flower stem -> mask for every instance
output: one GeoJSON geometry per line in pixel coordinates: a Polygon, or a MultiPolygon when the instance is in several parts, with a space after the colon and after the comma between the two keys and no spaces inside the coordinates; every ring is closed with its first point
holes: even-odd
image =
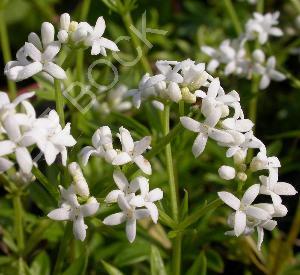
{"type": "Polygon", "coordinates": [[[67,250],[69,239],[70,241],[71,235],[72,225],[70,222],[66,222],[68,223],[65,226],[64,235],[62,240],[61,240],[57,256],[56,262],[54,267],[53,274],[59,274],[63,261],[64,263],[64,258],[67,250]]]}
{"type": "MultiPolygon", "coordinates": [[[[174,168],[172,156],[172,150],[171,145],[172,144],[168,143],[165,148],[166,160],[167,170],[169,181],[170,196],[172,212],[172,216],[175,222],[179,223],[178,198],[178,187],[176,181],[175,182],[174,168]]],[[[173,274],[178,275],[180,274],[181,266],[181,253],[182,237],[179,233],[173,241],[173,253],[172,258],[173,270],[173,274]]],[[[168,135],[170,131],[170,105],[166,105],[163,114],[163,131],[164,137],[168,135]]]]}
{"type": "MultiPolygon", "coordinates": [[[[131,31],[130,27],[134,25],[132,19],[130,12],[128,12],[122,16],[123,21],[128,33],[129,33],[133,44],[136,49],[137,53],[139,48],[142,50],[141,44],[138,37],[131,31]]],[[[150,65],[147,59],[144,54],[143,52],[142,55],[140,59],[141,63],[144,68],[145,71],[149,73],[152,73],[152,70],[150,65]]]]}
{"type": "Polygon", "coordinates": [[[224,0],[225,7],[230,18],[232,22],[236,32],[239,36],[242,32],[242,29],[241,24],[238,17],[234,7],[231,0],[224,0]]]}
{"type": "Polygon", "coordinates": [[[21,196],[18,192],[13,198],[13,203],[15,214],[14,221],[14,225],[16,233],[17,242],[18,250],[19,255],[22,255],[24,248],[24,240],[23,223],[22,219],[23,213],[21,198],[21,196]]]}
{"type": "MultiPolygon", "coordinates": [[[[0,11],[0,34],[1,46],[3,57],[4,62],[5,64],[12,60],[11,55],[9,43],[9,38],[7,32],[7,28],[4,16],[4,12],[2,11],[0,11]]],[[[7,80],[10,98],[12,99],[16,97],[16,86],[15,82],[11,81],[12,80],[7,80]]]]}
{"type": "Polygon", "coordinates": [[[55,91],[56,109],[57,112],[60,119],[60,123],[63,128],[65,126],[64,111],[64,100],[61,88],[61,82],[57,79],[54,80],[55,91]]]}

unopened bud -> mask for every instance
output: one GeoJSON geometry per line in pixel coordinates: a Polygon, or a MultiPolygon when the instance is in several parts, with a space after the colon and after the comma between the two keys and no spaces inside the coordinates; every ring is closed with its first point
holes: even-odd
{"type": "Polygon", "coordinates": [[[247,180],[247,176],[244,172],[241,172],[237,173],[237,179],[244,182],[245,181],[247,180]]]}
{"type": "Polygon", "coordinates": [[[69,172],[73,178],[74,184],[75,189],[76,193],[83,197],[88,197],[90,194],[88,185],[83,175],[82,171],[80,167],[77,162],[73,162],[68,165],[69,172]]]}
{"type": "Polygon", "coordinates": [[[233,167],[222,165],[224,166],[221,166],[218,170],[218,172],[221,178],[227,180],[231,180],[235,178],[236,172],[234,168],[233,167]]]}
{"type": "Polygon", "coordinates": [[[191,104],[196,102],[196,96],[192,93],[190,91],[188,87],[185,87],[181,88],[182,99],[186,102],[189,103],[191,103],[191,104]]]}

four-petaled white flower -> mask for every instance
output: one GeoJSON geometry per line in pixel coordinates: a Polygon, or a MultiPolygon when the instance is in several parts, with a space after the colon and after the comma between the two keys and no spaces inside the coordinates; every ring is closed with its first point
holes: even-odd
{"type": "Polygon", "coordinates": [[[79,204],[75,191],[74,187],[72,184],[68,189],[64,189],[61,185],[60,190],[62,198],[62,202],[59,208],[51,211],[47,216],[51,219],[60,221],[64,221],[68,220],[73,222],[73,233],[76,239],[83,241],[85,239],[87,226],[84,222],[84,218],[90,216],[94,215],[97,211],[99,207],[99,203],[97,201],[94,197],[90,197],[83,205],[79,204]]]}
{"type": "Polygon", "coordinates": [[[138,141],[134,142],[130,133],[126,128],[120,127],[117,135],[122,145],[122,152],[118,153],[118,155],[113,159],[112,164],[115,165],[122,165],[126,164],[130,162],[134,162],[144,173],[150,175],[152,172],[151,163],[141,155],[150,147],[151,141],[151,137],[147,136],[138,141]]]}
{"type": "Polygon", "coordinates": [[[54,29],[53,25],[47,22],[43,22],[41,29],[41,40],[35,33],[31,33],[28,38],[28,42],[17,52],[17,60],[8,62],[5,68],[5,73],[9,79],[16,81],[20,81],[28,78],[40,72],[48,73],[52,77],[58,79],[66,79],[67,77],[64,71],[61,67],[54,63],[54,59],[60,50],[60,42],[54,40],[54,29]]]}
{"type": "Polygon", "coordinates": [[[258,207],[251,205],[254,201],[258,195],[260,190],[260,184],[254,184],[246,190],[241,200],[240,200],[232,194],[228,192],[218,192],[218,196],[219,196],[221,200],[233,209],[236,210],[234,218],[234,231],[236,236],[240,235],[245,231],[246,225],[247,217],[255,218],[261,220],[266,220],[271,218],[270,214],[266,211],[258,207]]]}
{"type": "Polygon", "coordinates": [[[120,194],[117,199],[119,207],[121,208],[122,212],[116,213],[109,216],[104,219],[103,222],[106,225],[118,225],[124,222],[126,222],[126,233],[128,240],[128,241],[132,243],[135,239],[136,235],[136,221],[144,218],[149,217],[150,213],[147,209],[137,209],[133,206],[130,205],[123,194],[120,194]]]}

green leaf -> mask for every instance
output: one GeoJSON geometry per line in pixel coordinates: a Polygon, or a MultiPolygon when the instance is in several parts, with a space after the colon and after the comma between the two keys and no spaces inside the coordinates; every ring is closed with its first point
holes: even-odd
{"type": "Polygon", "coordinates": [[[157,247],[152,245],[151,248],[150,261],[151,271],[151,275],[166,275],[167,273],[159,250],[157,247]]]}
{"type": "Polygon", "coordinates": [[[14,261],[15,259],[11,257],[5,256],[0,256],[0,266],[3,265],[9,264],[10,263],[14,261]]]}
{"type": "Polygon", "coordinates": [[[186,274],[187,275],[206,275],[207,273],[207,261],[206,256],[204,252],[205,251],[201,251],[201,252],[196,259],[191,267],[186,274]]]}
{"type": "Polygon", "coordinates": [[[208,249],[207,251],[206,249],[207,264],[208,268],[218,273],[223,273],[224,269],[224,262],[223,262],[222,258],[219,253],[214,250],[210,249],[208,249]]]}
{"type": "Polygon", "coordinates": [[[31,265],[30,270],[31,274],[38,274],[49,275],[50,273],[50,261],[49,257],[46,252],[43,251],[37,255],[34,259],[31,265]]]}
{"type": "Polygon", "coordinates": [[[123,273],[115,267],[108,263],[103,260],[101,260],[102,263],[104,268],[107,272],[110,275],[123,275],[123,273]]]}
{"type": "Polygon", "coordinates": [[[187,190],[184,189],[185,194],[184,197],[184,198],[181,205],[181,212],[180,210],[181,215],[181,219],[184,219],[188,214],[188,210],[189,206],[188,204],[189,196],[187,190]]]}
{"type": "Polygon", "coordinates": [[[75,259],[73,263],[71,264],[67,270],[63,272],[63,275],[85,275],[88,261],[88,255],[86,251],[86,249],[79,257],[75,259]]]}

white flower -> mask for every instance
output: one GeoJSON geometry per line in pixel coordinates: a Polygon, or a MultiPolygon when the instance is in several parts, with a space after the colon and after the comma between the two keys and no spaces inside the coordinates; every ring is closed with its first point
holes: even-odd
{"type": "Polygon", "coordinates": [[[218,169],[219,176],[223,179],[227,180],[231,180],[235,178],[236,174],[236,172],[234,168],[229,166],[224,165],[222,166],[218,169]]]}
{"type": "Polygon", "coordinates": [[[282,81],[286,79],[285,75],[275,69],[276,65],[276,60],[275,56],[270,56],[266,62],[266,66],[265,67],[259,64],[257,65],[257,69],[256,69],[259,74],[262,75],[259,86],[261,88],[259,89],[264,89],[268,87],[270,83],[271,80],[278,81],[282,81]]]}
{"type": "Polygon", "coordinates": [[[262,170],[267,169],[272,173],[273,170],[274,174],[273,176],[276,178],[278,177],[278,168],[282,166],[281,165],[279,159],[276,157],[266,157],[268,156],[264,153],[266,152],[259,152],[256,157],[253,158],[250,164],[251,169],[254,171],[262,170]]]}
{"type": "Polygon", "coordinates": [[[74,185],[74,189],[76,193],[83,197],[88,197],[90,194],[88,185],[80,167],[78,163],[74,162],[73,162],[68,165],[68,169],[71,176],[72,176],[74,185]]]}
{"type": "MultiPolygon", "coordinates": [[[[17,162],[20,168],[24,173],[29,174],[31,171],[33,163],[31,156],[23,141],[22,133],[19,126],[16,122],[13,116],[9,115],[5,118],[3,123],[3,127],[9,139],[9,140],[0,141],[0,157],[15,153],[17,162]]],[[[2,158],[1,163],[1,170],[7,170],[12,166],[10,161],[2,158]]]]}
{"type": "Polygon", "coordinates": [[[75,145],[76,141],[70,133],[70,123],[67,123],[63,130],[59,122],[59,117],[55,110],[51,110],[48,116],[44,118],[40,118],[35,121],[31,131],[26,132],[23,138],[23,142],[28,146],[36,143],[39,148],[44,154],[47,164],[50,165],[55,161],[57,155],[61,153],[62,160],[62,164],[66,166],[67,156],[67,151],[66,147],[71,147],[75,145]]]}
{"type": "Polygon", "coordinates": [[[115,170],[113,174],[114,183],[115,182],[119,189],[115,190],[113,190],[106,196],[105,201],[107,203],[116,203],[119,195],[121,194],[123,195],[127,198],[134,196],[134,194],[140,187],[140,186],[139,182],[146,178],[142,177],[138,177],[134,179],[129,183],[127,179],[123,173],[119,170],[115,170]]]}
{"type": "Polygon", "coordinates": [[[259,184],[254,184],[246,190],[241,200],[240,200],[232,194],[228,192],[218,192],[218,195],[222,201],[235,210],[236,210],[234,218],[234,231],[236,236],[241,235],[244,231],[246,227],[246,221],[248,216],[257,219],[262,220],[266,220],[271,218],[270,214],[266,211],[258,207],[251,205],[259,194],[260,186],[259,184]]]}
{"type": "Polygon", "coordinates": [[[104,219],[103,222],[106,225],[118,225],[124,222],[126,222],[126,234],[128,239],[131,244],[134,240],[136,236],[136,220],[142,219],[148,217],[149,217],[149,211],[146,209],[135,209],[135,207],[130,205],[124,196],[125,195],[119,195],[118,198],[118,204],[122,211],[123,212],[116,213],[109,216],[104,219]]]}
{"type": "Polygon", "coordinates": [[[239,119],[231,118],[227,118],[222,121],[222,127],[227,130],[232,130],[243,133],[248,132],[251,130],[254,125],[254,124],[251,120],[247,119],[239,119]]]}
{"type": "Polygon", "coordinates": [[[131,135],[129,131],[123,127],[120,127],[117,135],[122,145],[122,151],[113,159],[112,164],[115,165],[123,165],[130,162],[134,162],[144,173],[150,175],[152,171],[151,165],[149,161],[145,159],[142,155],[149,147],[151,143],[151,137],[147,136],[138,141],[134,142],[131,135]]]}
{"type": "Polygon", "coordinates": [[[260,44],[265,44],[268,40],[269,36],[282,36],[283,34],[282,29],[273,26],[278,25],[278,20],[280,13],[278,12],[273,13],[268,13],[264,15],[257,12],[253,13],[254,18],[249,19],[247,23],[246,24],[246,35],[248,39],[253,39],[257,36],[258,36],[258,40],[260,44]]]}
{"type": "MultiPolygon", "coordinates": [[[[30,92],[22,94],[17,97],[11,102],[6,92],[0,92],[0,125],[2,121],[3,122],[7,115],[12,115],[16,113],[16,111],[15,109],[18,105],[19,104],[32,97],[35,95],[35,92],[30,92]]],[[[0,131],[1,134],[1,129],[0,131]]],[[[1,124],[0,127],[1,128],[1,124]]]]}
{"type": "Polygon", "coordinates": [[[41,30],[42,42],[40,39],[35,33],[31,33],[28,38],[29,44],[27,41],[25,44],[17,53],[17,60],[8,62],[5,68],[5,73],[9,79],[16,81],[20,81],[28,78],[40,72],[44,72],[57,79],[66,79],[67,77],[63,69],[53,62],[60,49],[60,42],[54,40],[54,29],[53,25],[47,22],[43,22],[41,30]]]}
{"type": "Polygon", "coordinates": [[[213,116],[213,119],[207,119],[202,123],[199,122],[191,118],[184,116],[186,117],[181,117],[180,120],[183,126],[187,129],[194,132],[199,133],[194,142],[192,149],[192,151],[195,157],[197,157],[204,151],[208,138],[209,137],[215,140],[220,142],[227,143],[233,142],[233,137],[228,133],[224,131],[214,128],[218,121],[216,121],[216,117],[214,117],[214,114],[210,114],[213,116]]]}
{"type": "Polygon", "coordinates": [[[60,190],[62,198],[62,202],[59,208],[51,211],[47,216],[51,219],[61,221],[69,220],[73,222],[73,233],[76,239],[83,241],[85,239],[87,226],[84,222],[84,217],[90,216],[94,215],[97,211],[99,207],[99,203],[97,201],[94,197],[90,197],[85,204],[80,205],[77,199],[73,184],[68,189],[64,189],[61,185],[60,190]]]}
{"type": "Polygon", "coordinates": [[[151,217],[154,223],[157,223],[159,214],[158,211],[157,206],[153,203],[155,202],[162,199],[163,197],[163,192],[160,188],[156,188],[150,191],[149,190],[149,180],[143,177],[139,177],[139,185],[141,192],[141,194],[134,197],[130,200],[130,204],[137,207],[146,207],[149,211],[151,217]]]}
{"type": "Polygon", "coordinates": [[[285,182],[279,182],[275,181],[275,182],[270,178],[266,176],[262,175],[259,178],[262,184],[260,188],[260,192],[261,194],[270,195],[272,199],[275,209],[277,205],[281,205],[282,201],[280,197],[280,196],[285,195],[289,196],[297,194],[297,192],[294,187],[290,184],[285,182]]]}
{"type": "Polygon", "coordinates": [[[92,145],[94,146],[89,146],[85,147],[81,150],[80,154],[82,158],[83,165],[86,165],[90,157],[91,156],[95,156],[103,158],[109,163],[112,163],[113,159],[117,156],[117,151],[113,149],[112,133],[111,132],[110,128],[107,126],[103,126],[96,130],[92,137],[92,145]]]}
{"type": "Polygon", "coordinates": [[[124,99],[127,95],[128,88],[124,85],[120,85],[113,89],[112,89],[108,92],[106,97],[104,101],[100,103],[96,102],[95,108],[100,110],[100,112],[104,114],[108,114],[112,112],[124,112],[130,110],[133,104],[129,101],[125,101],[124,99]]]}

